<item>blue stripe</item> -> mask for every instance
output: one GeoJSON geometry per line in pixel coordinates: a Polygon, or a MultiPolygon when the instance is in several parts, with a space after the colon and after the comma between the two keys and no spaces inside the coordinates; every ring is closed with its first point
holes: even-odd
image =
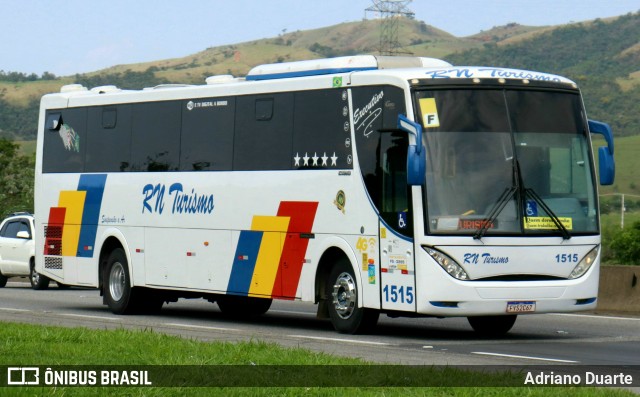
{"type": "Polygon", "coordinates": [[[321,75],[334,74],[347,73],[359,71],[376,70],[378,69],[375,67],[361,67],[357,68],[333,68],[327,69],[309,70],[294,72],[276,73],[260,75],[250,75],[246,76],[246,80],[252,80],[256,81],[261,80],[266,80],[287,78],[304,77],[321,75]]]}
{"type": "Polygon", "coordinates": [[[82,218],[82,224],[79,239],[78,252],[78,256],[91,258],[93,255],[95,244],[102,200],[107,178],[107,174],[88,174],[86,175],[81,175],[79,180],[78,191],[86,191],[86,195],[82,218]],[[85,247],[92,247],[86,251],[85,247]]]}
{"type": "Polygon", "coordinates": [[[241,231],[235,255],[232,269],[227,289],[228,293],[245,296],[247,296],[249,291],[263,234],[265,232],[259,231],[241,231]]]}

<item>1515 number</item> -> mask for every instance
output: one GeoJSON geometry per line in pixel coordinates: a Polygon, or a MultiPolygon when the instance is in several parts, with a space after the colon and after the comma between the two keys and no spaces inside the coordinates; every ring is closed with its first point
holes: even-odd
{"type": "Polygon", "coordinates": [[[576,263],[580,260],[578,254],[559,254],[555,256],[557,263],[576,263]]]}
{"type": "Polygon", "coordinates": [[[398,302],[410,304],[414,303],[414,287],[410,286],[384,285],[383,292],[385,301],[394,303],[398,302]]]}

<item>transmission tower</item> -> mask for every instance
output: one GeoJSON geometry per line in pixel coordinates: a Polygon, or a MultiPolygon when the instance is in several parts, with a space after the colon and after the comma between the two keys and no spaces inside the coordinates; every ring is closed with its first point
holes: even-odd
{"type": "Polygon", "coordinates": [[[388,55],[411,54],[411,52],[404,50],[399,41],[399,25],[402,17],[413,19],[416,14],[407,7],[413,0],[372,0],[372,5],[365,9],[365,16],[369,13],[374,13],[374,16],[381,18],[381,28],[379,49],[378,50],[380,55],[388,55]]]}

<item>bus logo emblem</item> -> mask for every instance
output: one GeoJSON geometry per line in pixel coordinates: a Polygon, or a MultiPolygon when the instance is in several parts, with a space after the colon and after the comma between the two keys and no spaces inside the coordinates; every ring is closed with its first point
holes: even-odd
{"type": "Polygon", "coordinates": [[[338,191],[338,192],[334,201],[334,205],[344,214],[345,213],[346,197],[346,196],[343,190],[338,191]]]}

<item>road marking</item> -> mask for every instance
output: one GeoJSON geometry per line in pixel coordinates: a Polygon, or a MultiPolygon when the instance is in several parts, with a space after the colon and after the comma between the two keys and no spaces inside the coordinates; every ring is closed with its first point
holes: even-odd
{"type": "Polygon", "coordinates": [[[470,352],[472,354],[503,357],[524,359],[542,361],[556,362],[565,363],[579,363],[579,361],[565,360],[539,357],[527,356],[516,355],[484,352],[470,352]]]}
{"type": "Polygon", "coordinates": [[[607,316],[577,314],[557,313],[549,313],[549,315],[556,316],[578,317],[591,318],[597,319],[612,320],[610,319],[617,320],[640,321],[640,318],[624,317],[607,316]]]}
{"type": "Polygon", "coordinates": [[[32,311],[27,309],[9,308],[0,308],[0,310],[7,311],[27,312],[28,312],[32,311]]]}
{"type": "Polygon", "coordinates": [[[307,339],[326,341],[342,342],[347,343],[363,344],[381,346],[389,346],[392,344],[380,342],[365,341],[349,339],[333,338],[319,337],[300,335],[288,335],[288,337],[307,339]]]}
{"type": "Polygon", "coordinates": [[[164,323],[165,326],[172,326],[188,328],[204,329],[208,330],[221,331],[239,331],[239,329],[227,328],[220,327],[202,326],[185,324],[175,323],[164,323]]]}
{"type": "Polygon", "coordinates": [[[87,315],[75,314],[62,313],[61,315],[64,316],[72,317],[85,318],[93,319],[108,320],[115,321],[120,319],[118,318],[100,316],[87,315]]]}

